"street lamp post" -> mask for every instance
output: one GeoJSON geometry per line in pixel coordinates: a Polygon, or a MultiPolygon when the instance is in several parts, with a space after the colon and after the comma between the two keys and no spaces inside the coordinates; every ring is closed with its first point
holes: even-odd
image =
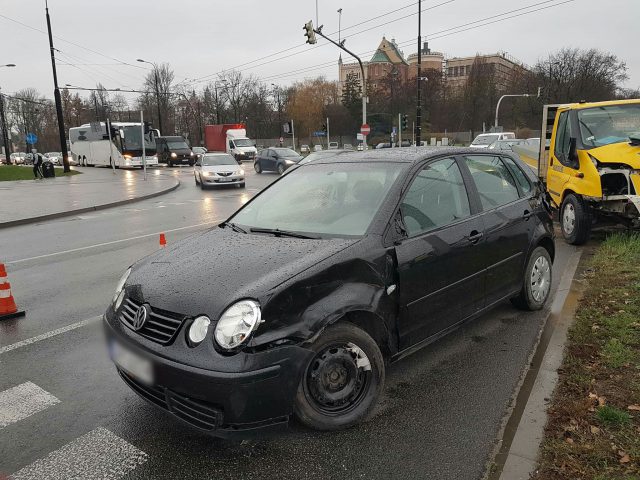
{"type": "Polygon", "coordinates": [[[339,39],[338,41],[340,44],[341,40],[341,22],[342,8],[339,8],[337,11],[337,12],[339,16],[339,39]]]}
{"type": "Polygon", "coordinates": [[[215,104],[216,110],[216,124],[220,124],[219,106],[218,93],[218,89],[217,89],[219,84],[227,86],[226,85],[228,82],[225,80],[223,80],[219,82],[221,83],[215,82],[214,83],[214,90],[215,98],[216,106],[215,104]]]}
{"type": "Polygon", "coordinates": [[[281,113],[280,92],[280,87],[273,83],[271,85],[273,86],[277,97],[278,119],[279,133],[279,137],[282,137],[282,130],[281,113]]]}
{"type": "MultiPolygon", "coordinates": [[[[2,136],[2,139],[5,151],[6,162],[8,165],[11,164],[11,160],[10,155],[11,154],[9,145],[8,136],[4,111],[4,103],[3,96],[0,92],[0,128],[2,136]]],[[[15,64],[6,64],[4,65],[0,65],[0,67],[15,67],[15,64]]]]}
{"type": "Polygon", "coordinates": [[[151,62],[138,58],[137,61],[143,63],[151,64],[154,68],[155,91],[157,103],[158,123],[159,131],[160,129],[161,134],[164,134],[163,129],[161,116],[160,95],[159,88],[158,67],[155,63],[151,62]]]}
{"type": "MultiPolygon", "coordinates": [[[[528,97],[537,96],[534,94],[530,94],[526,93],[528,94],[510,94],[502,95],[498,101],[496,107],[494,127],[497,128],[499,125],[498,116],[499,118],[499,111],[500,105],[503,99],[509,97],[528,97]]],[[[538,90],[537,97],[540,97],[541,92],[541,88],[539,86],[538,90]]]]}

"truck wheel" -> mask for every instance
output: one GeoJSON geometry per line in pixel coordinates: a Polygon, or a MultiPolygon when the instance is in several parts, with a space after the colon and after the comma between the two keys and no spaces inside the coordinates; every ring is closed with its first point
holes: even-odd
{"type": "Polygon", "coordinates": [[[589,208],[582,198],[574,194],[568,194],[565,198],[561,206],[560,217],[560,221],[562,232],[566,242],[573,245],[582,245],[588,241],[590,234],[592,218],[589,208]]]}
{"type": "Polygon", "coordinates": [[[384,360],[379,348],[373,339],[364,331],[352,324],[346,322],[330,325],[310,347],[314,353],[302,376],[295,399],[294,412],[297,419],[303,424],[311,428],[321,430],[335,430],[347,428],[367,418],[373,409],[383,388],[385,376],[384,360]]]}
{"type": "Polygon", "coordinates": [[[511,302],[517,307],[521,309],[530,311],[539,310],[543,307],[549,297],[552,280],[552,263],[549,252],[542,246],[535,248],[528,260],[524,274],[523,284],[522,289],[518,296],[511,299],[511,302]]]}

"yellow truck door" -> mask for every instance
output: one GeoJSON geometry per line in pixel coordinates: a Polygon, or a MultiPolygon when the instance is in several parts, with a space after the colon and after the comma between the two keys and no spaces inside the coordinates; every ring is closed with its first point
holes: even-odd
{"type": "Polygon", "coordinates": [[[552,134],[551,143],[549,150],[549,165],[547,173],[547,189],[556,205],[560,206],[562,199],[562,195],[566,184],[577,171],[567,166],[570,164],[569,157],[571,133],[571,123],[569,117],[569,110],[560,111],[556,119],[556,124],[552,134]]]}

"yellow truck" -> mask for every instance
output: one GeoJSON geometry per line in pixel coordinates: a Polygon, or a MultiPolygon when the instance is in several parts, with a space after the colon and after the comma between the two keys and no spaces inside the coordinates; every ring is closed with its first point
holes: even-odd
{"type": "Polygon", "coordinates": [[[592,226],[596,224],[621,224],[631,228],[640,227],[640,99],[584,103],[545,105],[543,109],[542,130],[539,149],[514,146],[514,150],[538,175],[545,184],[551,202],[559,211],[559,218],[563,236],[568,243],[576,245],[585,243],[589,238],[592,226]]]}

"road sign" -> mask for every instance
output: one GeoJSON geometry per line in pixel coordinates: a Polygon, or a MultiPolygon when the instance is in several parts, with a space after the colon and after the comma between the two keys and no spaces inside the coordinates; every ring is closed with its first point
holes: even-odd
{"type": "Polygon", "coordinates": [[[26,143],[33,145],[37,143],[38,137],[33,133],[27,133],[26,138],[26,143]]]}
{"type": "Polygon", "coordinates": [[[312,134],[312,136],[317,137],[324,137],[326,136],[326,132],[324,131],[314,131],[312,134]]]}
{"type": "Polygon", "coordinates": [[[367,124],[363,124],[360,131],[362,134],[366,136],[367,135],[370,133],[370,126],[367,124]]]}
{"type": "Polygon", "coordinates": [[[282,137],[281,138],[280,136],[279,141],[281,144],[284,142],[284,138],[282,137]]]}
{"type": "Polygon", "coordinates": [[[397,127],[394,126],[392,129],[392,136],[396,136],[397,134],[397,127]]]}
{"type": "Polygon", "coordinates": [[[361,133],[357,133],[356,138],[356,139],[360,141],[364,140],[364,135],[361,133]]]}

